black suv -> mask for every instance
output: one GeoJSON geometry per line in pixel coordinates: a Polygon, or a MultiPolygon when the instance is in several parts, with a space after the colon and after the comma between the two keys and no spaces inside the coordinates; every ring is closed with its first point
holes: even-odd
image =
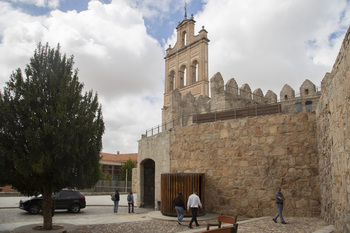
{"type": "MultiPolygon", "coordinates": [[[[52,199],[55,200],[55,205],[56,209],[66,209],[71,212],[76,213],[80,212],[80,208],[81,209],[86,207],[86,203],[85,196],[78,191],[76,190],[61,190],[61,191],[55,194],[53,194],[52,199]]],[[[42,200],[43,199],[42,195],[40,195],[36,197],[31,197],[25,198],[20,200],[19,207],[19,208],[29,212],[29,213],[33,214],[37,214],[40,212],[42,200]]]]}

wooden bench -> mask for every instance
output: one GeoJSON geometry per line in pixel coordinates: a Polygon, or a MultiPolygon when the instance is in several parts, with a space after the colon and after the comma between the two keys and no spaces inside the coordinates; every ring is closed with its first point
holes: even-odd
{"type": "Polygon", "coordinates": [[[236,233],[238,228],[237,220],[237,216],[233,218],[233,217],[223,215],[219,215],[221,216],[218,216],[218,222],[216,223],[208,223],[207,226],[207,231],[209,231],[210,226],[216,226],[220,229],[222,225],[222,223],[228,223],[234,225],[231,227],[235,230],[232,232],[236,233]]]}
{"type": "Polygon", "coordinates": [[[237,232],[237,228],[235,227],[224,227],[222,228],[218,228],[210,230],[204,231],[201,233],[235,233],[237,232]]]}

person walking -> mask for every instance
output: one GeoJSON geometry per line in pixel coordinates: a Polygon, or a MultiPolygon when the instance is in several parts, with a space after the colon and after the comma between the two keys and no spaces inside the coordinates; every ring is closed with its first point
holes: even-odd
{"type": "Polygon", "coordinates": [[[132,212],[133,214],[134,212],[134,198],[132,192],[130,191],[127,197],[128,207],[128,213],[132,213],[130,212],[130,207],[132,207],[132,212]]]}
{"type": "Polygon", "coordinates": [[[175,208],[177,212],[177,216],[178,220],[177,221],[180,226],[181,224],[181,223],[184,217],[185,205],[183,197],[181,190],[178,194],[178,195],[173,201],[175,208]]]}
{"type": "Polygon", "coordinates": [[[114,213],[118,213],[118,208],[120,197],[119,192],[117,189],[114,194],[114,213]]]}
{"type": "Polygon", "coordinates": [[[284,201],[285,199],[282,193],[281,194],[281,189],[279,186],[275,195],[275,200],[277,209],[277,213],[275,217],[272,219],[276,224],[277,222],[277,218],[280,217],[282,225],[287,223],[285,222],[282,214],[284,201]]]}
{"type": "Polygon", "coordinates": [[[187,211],[188,213],[190,208],[192,212],[192,218],[190,222],[188,227],[191,229],[192,229],[192,224],[194,221],[197,227],[199,226],[199,225],[197,221],[198,207],[202,208],[202,204],[199,197],[197,195],[197,189],[194,189],[192,196],[191,194],[190,196],[187,203],[187,211]]]}

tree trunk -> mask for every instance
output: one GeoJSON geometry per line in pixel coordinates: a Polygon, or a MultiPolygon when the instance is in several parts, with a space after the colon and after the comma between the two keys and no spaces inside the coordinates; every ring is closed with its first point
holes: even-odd
{"type": "Polygon", "coordinates": [[[44,188],[42,193],[43,197],[42,209],[43,215],[43,230],[51,230],[52,228],[52,190],[49,188],[44,188]]]}

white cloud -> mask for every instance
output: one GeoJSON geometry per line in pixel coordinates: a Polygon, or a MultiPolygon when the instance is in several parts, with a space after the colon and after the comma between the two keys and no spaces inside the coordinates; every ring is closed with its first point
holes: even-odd
{"type": "Polygon", "coordinates": [[[0,36],[1,40],[0,47],[0,86],[2,86],[8,79],[12,71],[19,67],[24,67],[24,64],[29,63],[29,57],[33,55],[37,42],[42,36],[45,29],[42,25],[43,17],[34,17],[12,8],[10,4],[2,2],[0,2],[0,36]]]}
{"type": "MultiPolygon", "coordinates": [[[[147,34],[144,18],[152,22],[163,20],[178,22],[184,18],[169,18],[172,13],[184,7],[184,0],[167,0],[163,1],[153,0],[114,0],[109,4],[104,4],[100,1],[91,1],[87,10],[62,12],[58,10],[51,11],[49,15],[37,17],[13,8],[10,3],[0,2],[0,87],[8,80],[12,71],[27,64],[35,49],[38,42],[48,42],[54,48],[59,42],[63,52],[69,55],[73,54],[80,80],[88,91],[92,89],[99,94],[106,126],[103,151],[113,153],[117,151],[124,153],[137,152],[137,142],[146,129],[161,123],[161,108],[163,103],[164,79],[164,52],[170,43],[173,47],[176,41],[175,35],[170,36],[165,48],[161,47],[160,43],[147,34]]],[[[207,0],[202,12],[195,16],[197,33],[204,26],[208,32],[209,44],[209,77],[220,71],[226,81],[230,78],[235,78],[240,87],[247,82],[252,89],[261,88],[265,94],[270,88],[278,95],[284,84],[288,84],[297,91],[305,79],[309,79],[318,87],[326,71],[330,72],[349,24],[349,4],[344,0],[248,0],[207,0]]],[[[59,1],[28,1],[26,2],[38,5],[42,4],[46,7],[60,5],[59,1]]],[[[156,23],[150,26],[154,31],[156,23]]]]}
{"type": "Polygon", "coordinates": [[[147,129],[161,123],[161,115],[160,108],[163,103],[163,98],[156,98],[153,103],[146,98],[140,98],[140,96],[135,95],[129,96],[123,96],[117,99],[107,100],[103,98],[99,100],[103,105],[103,109],[106,131],[103,140],[114,146],[106,152],[115,153],[120,150],[121,153],[130,152],[137,152],[137,142],[146,131],[147,129]]]}
{"type": "Polygon", "coordinates": [[[203,24],[208,32],[209,44],[209,69],[210,77],[220,71],[226,81],[231,78],[235,78],[239,86],[248,83],[252,89],[261,88],[265,94],[270,88],[278,95],[284,84],[289,84],[298,92],[300,86],[305,79],[309,79],[318,87],[326,72],[330,72],[341,44],[344,35],[350,22],[349,17],[349,6],[345,0],[286,0],[282,1],[278,0],[248,0],[209,0],[203,11],[194,17],[197,22],[197,32],[203,24]],[[330,42],[329,37],[335,32],[339,32],[339,37],[333,38],[330,42]]]}
{"type": "Polygon", "coordinates": [[[12,71],[18,67],[22,67],[29,62],[29,59],[33,54],[38,42],[48,43],[53,47],[60,43],[62,52],[68,55],[74,54],[75,67],[79,68],[79,78],[85,85],[86,91],[91,89],[98,93],[103,109],[103,113],[106,125],[106,132],[104,136],[104,152],[110,152],[121,151],[122,153],[137,152],[137,141],[145,129],[159,123],[161,119],[161,111],[163,86],[162,81],[164,74],[163,50],[158,42],[147,34],[143,19],[139,11],[128,6],[124,1],[117,0],[109,4],[103,4],[98,1],[90,1],[88,10],[78,13],[74,11],[62,12],[54,9],[48,16],[35,17],[14,9],[8,4],[0,3],[1,10],[5,15],[0,17],[0,34],[2,38],[0,45],[0,74],[1,86],[7,81],[12,71]],[[8,22],[7,17],[11,17],[14,22],[8,22]]]}

